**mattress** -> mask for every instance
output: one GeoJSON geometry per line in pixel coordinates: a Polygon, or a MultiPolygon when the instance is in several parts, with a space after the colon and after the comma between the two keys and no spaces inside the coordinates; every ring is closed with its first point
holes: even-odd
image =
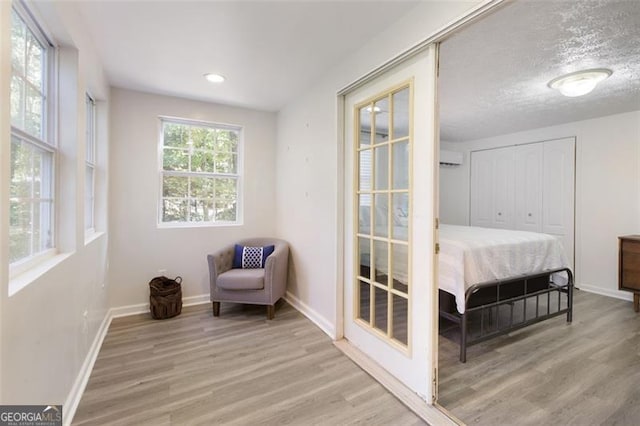
{"type": "Polygon", "coordinates": [[[510,277],[569,266],[560,238],[547,234],[519,231],[463,226],[441,225],[439,236],[440,251],[439,260],[439,288],[455,296],[458,313],[464,313],[465,305],[465,291],[473,285],[494,280],[505,279],[510,277]]]}

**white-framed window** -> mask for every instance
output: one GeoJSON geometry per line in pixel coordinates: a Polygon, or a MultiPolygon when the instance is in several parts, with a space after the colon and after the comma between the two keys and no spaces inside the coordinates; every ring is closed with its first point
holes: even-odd
{"type": "Polygon", "coordinates": [[[57,153],[53,128],[52,86],[54,57],[52,45],[40,28],[20,2],[14,2],[11,17],[11,50],[12,66],[10,104],[11,126],[10,192],[9,260],[12,269],[53,251],[55,246],[54,223],[54,210],[55,166],[57,153]]]}
{"type": "Polygon", "coordinates": [[[237,224],[241,222],[241,155],[242,127],[167,118],[161,118],[159,224],[177,226],[207,224],[237,224]]]}
{"type": "Polygon", "coordinates": [[[86,111],[86,130],[85,141],[86,145],[85,156],[85,206],[84,210],[85,214],[85,233],[92,233],[95,229],[95,192],[96,160],[96,107],[94,99],[87,93],[85,97],[86,111]]]}

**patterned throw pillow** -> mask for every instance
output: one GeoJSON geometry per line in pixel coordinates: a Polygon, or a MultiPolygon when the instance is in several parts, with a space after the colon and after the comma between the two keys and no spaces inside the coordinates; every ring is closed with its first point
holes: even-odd
{"type": "Polygon", "coordinates": [[[235,250],[232,268],[252,269],[263,268],[265,267],[266,259],[269,255],[273,253],[275,248],[274,245],[271,245],[263,247],[255,247],[235,245],[235,250]]]}

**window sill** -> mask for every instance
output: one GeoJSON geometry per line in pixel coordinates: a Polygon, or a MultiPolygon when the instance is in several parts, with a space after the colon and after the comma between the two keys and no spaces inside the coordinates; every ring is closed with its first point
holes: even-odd
{"type": "Polygon", "coordinates": [[[91,231],[85,233],[85,238],[84,243],[86,247],[96,240],[100,239],[104,234],[105,236],[105,232],[101,231],[91,231]]]}
{"type": "Polygon", "coordinates": [[[8,293],[9,297],[14,295],[55,267],[71,256],[71,253],[67,253],[63,254],[57,254],[39,263],[35,266],[14,277],[9,280],[8,293]]]}

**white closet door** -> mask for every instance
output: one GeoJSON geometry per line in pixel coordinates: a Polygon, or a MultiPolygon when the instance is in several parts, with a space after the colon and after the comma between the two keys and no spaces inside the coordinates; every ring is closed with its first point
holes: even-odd
{"type": "Polygon", "coordinates": [[[562,237],[565,250],[570,263],[573,267],[574,249],[574,206],[575,168],[575,138],[567,138],[544,142],[544,163],[543,167],[544,183],[543,206],[543,225],[542,232],[562,237]]]}
{"type": "Polygon", "coordinates": [[[494,163],[492,150],[476,151],[471,153],[470,207],[470,226],[492,227],[493,221],[493,161],[494,163]]]}
{"type": "Polygon", "coordinates": [[[543,144],[539,143],[516,146],[515,179],[515,229],[533,232],[542,232],[543,177],[542,171],[543,167],[543,144]]]}
{"type": "Polygon", "coordinates": [[[515,170],[514,166],[515,162],[515,147],[509,147],[491,150],[493,157],[493,176],[492,181],[493,191],[493,210],[492,227],[496,228],[513,229],[515,225],[515,170]]]}

